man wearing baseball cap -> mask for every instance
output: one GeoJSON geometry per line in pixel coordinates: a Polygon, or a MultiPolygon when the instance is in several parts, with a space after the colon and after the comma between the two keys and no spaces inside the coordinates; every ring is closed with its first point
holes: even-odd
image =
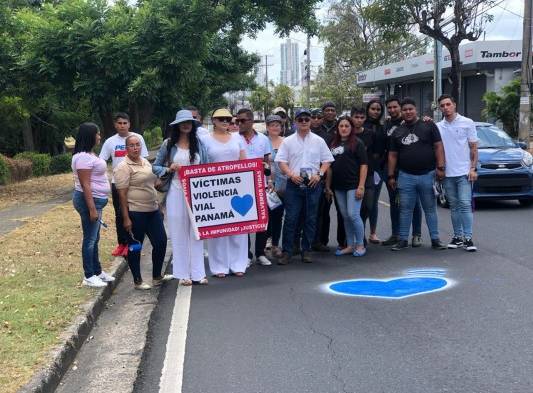
{"type": "Polygon", "coordinates": [[[307,108],[298,109],[295,116],[297,132],[285,139],[281,145],[275,159],[279,164],[280,170],[288,177],[284,201],[286,209],[285,221],[283,231],[282,257],[277,264],[285,265],[290,262],[294,245],[293,243],[302,211],[304,216],[303,227],[303,236],[301,248],[302,252],[302,261],[306,263],[312,262],[309,252],[311,248],[311,244],[315,236],[317,220],[317,212],[319,200],[322,193],[323,186],[322,181],[325,173],[334,159],[325,141],[320,137],[310,131],[311,113],[307,108]]]}

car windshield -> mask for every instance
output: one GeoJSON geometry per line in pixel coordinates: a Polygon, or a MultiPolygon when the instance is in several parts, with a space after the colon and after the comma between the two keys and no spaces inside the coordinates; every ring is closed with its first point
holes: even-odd
{"type": "Polygon", "coordinates": [[[481,148],[500,148],[517,147],[513,141],[506,132],[493,125],[484,125],[482,126],[478,126],[476,127],[479,140],[478,147],[481,148]]]}

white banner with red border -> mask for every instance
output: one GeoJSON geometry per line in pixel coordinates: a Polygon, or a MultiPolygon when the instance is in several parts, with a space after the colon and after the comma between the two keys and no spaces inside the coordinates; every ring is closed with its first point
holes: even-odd
{"type": "Polygon", "coordinates": [[[181,167],[179,173],[182,186],[188,205],[189,216],[195,229],[197,239],[205,239],[265,231],[268,224],[268,208],[265,190],[265,180],[262,159],[248,159],[246,160],[233,161],[187,166],[181,167]]]}

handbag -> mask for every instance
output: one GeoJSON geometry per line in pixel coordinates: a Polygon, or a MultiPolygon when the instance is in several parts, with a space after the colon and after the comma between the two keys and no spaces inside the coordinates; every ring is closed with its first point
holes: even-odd
{"type": "MultiPolygon", "coordinates": [[[[158,192],[165,193],[169,191],[173,175],[175,175],[171,172],[167,171],[165,174],[160,177],[159,177],[154,186],[154,187],[158,192]]],[[[166,163],[168,168],[170,162],[169,157],[167,154],[167,158],[166,163]]]]}

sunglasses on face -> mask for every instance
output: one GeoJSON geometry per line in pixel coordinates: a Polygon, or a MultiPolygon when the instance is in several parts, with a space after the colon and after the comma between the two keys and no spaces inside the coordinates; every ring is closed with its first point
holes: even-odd
{"type": "Polygon", "coordinates": [[[299,123],[303,123],[310,122],[311,119],[308,117],[299,117],[299,118],[295,120],[299,123]]]}
{"type": "Polygon", "coordinates": [[[232,119],[233,118],[221,117],[219,118],[217,118],[220,122],[231,123],[232,119]]]}

